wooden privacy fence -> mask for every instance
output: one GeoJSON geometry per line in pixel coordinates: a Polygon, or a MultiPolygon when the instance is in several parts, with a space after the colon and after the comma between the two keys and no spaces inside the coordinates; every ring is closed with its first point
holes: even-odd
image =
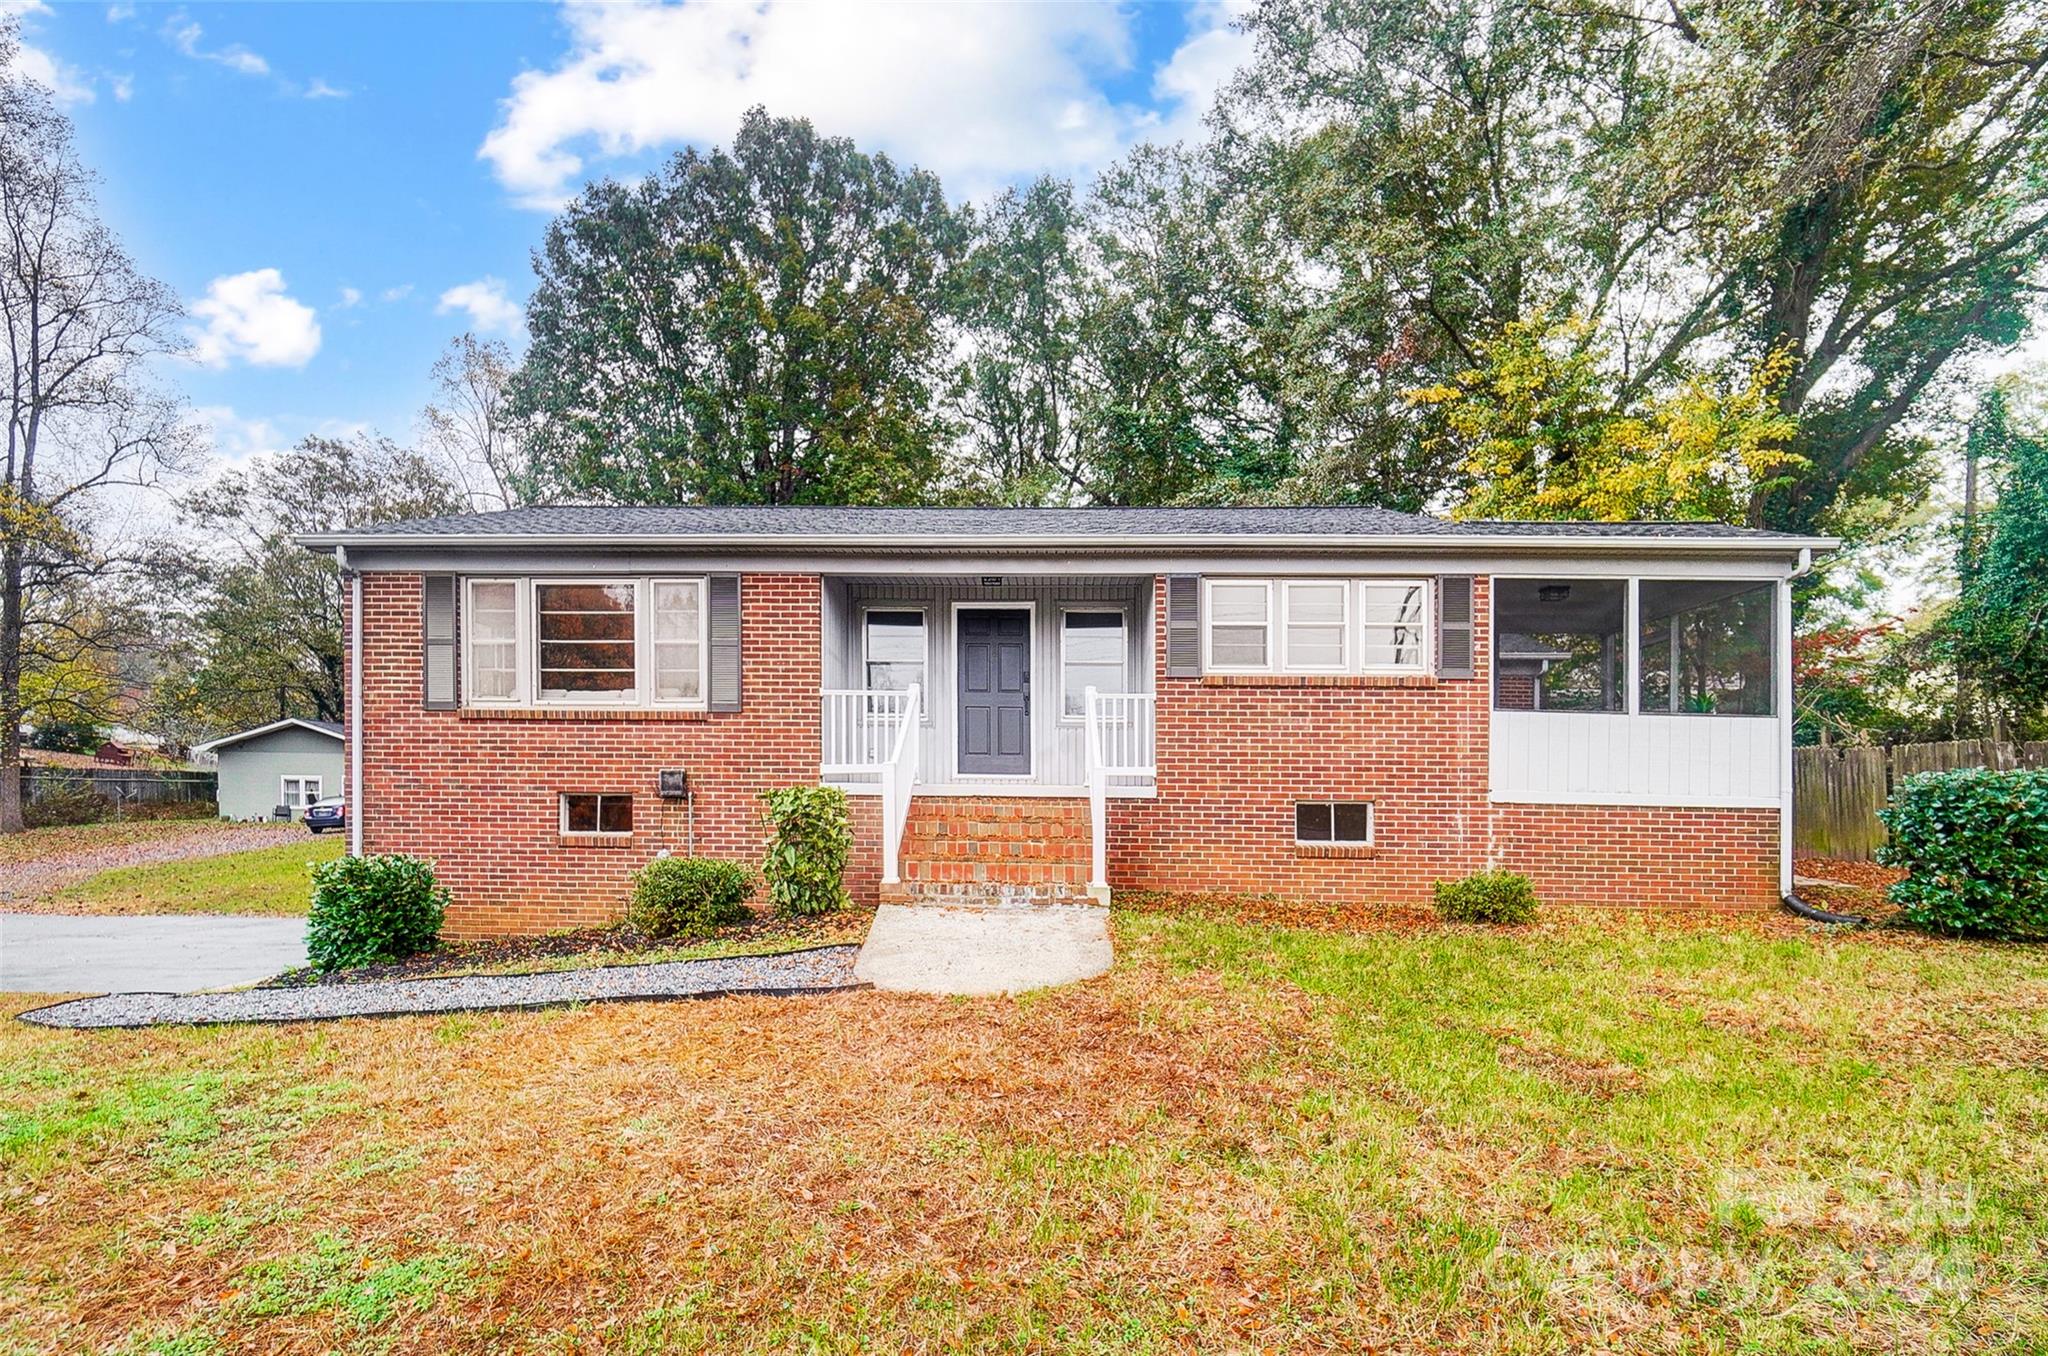
{"type": "Polygon", "coordinates": [[[26,805],[48,798],[91,793],[106,800],[117,809],[144,803],[210,801],[217,799],[217,773],[207,772],[179,772],[117,767],[94,768],[43,767],[22,769],[22,799],[26,805]]]}
{"type": "Polygon", "coordinates": [[[1877,817],[1898,782],[1917,773],[1972,767],[2048,767],[2048,742],[2013,744],[1981,739],[1878,747],[1804,747],[1794,750],[1794,847],[1802,855],[1871,860],[1887,833],[1877,817]]]}

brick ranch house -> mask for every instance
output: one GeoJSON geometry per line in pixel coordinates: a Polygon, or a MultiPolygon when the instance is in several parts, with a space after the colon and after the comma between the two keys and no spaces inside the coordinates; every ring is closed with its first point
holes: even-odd
{"type": "Polygon", "coordinates": [[[1791,712],[1789,584],[1831,540],[1706,525],[1455,522],[1376,509],[942,509],[537,507],[392,524],[304,538],[344,568],[349,692],[346,777],[353,851],[420,853],[454,892],[448,930],[466,936],[600,924],[618,917],[636,869],[661,852],[758,859],[762,789],[823,781],[850,792],[857,837],[847,883],[857,899],[1102,896],[1107,888],[1166,889],[1416,904],[1436,881],[1499,865],[1529,873],[1548,902],[1763,910],[1790,889],[1791,712]]]}

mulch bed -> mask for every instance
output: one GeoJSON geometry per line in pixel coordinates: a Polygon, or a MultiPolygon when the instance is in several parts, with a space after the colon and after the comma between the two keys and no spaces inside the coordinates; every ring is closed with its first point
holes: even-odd
{"type": "MultiPolygon", "coordinates": [[[[675,939],[656,939],[624,925],[447,944],[405,959],[325,974],[308,967],[278,976],[262,987],[301,987],[429,977],[454,971],[512,967],[595,953],[619,953],[618,964],[630,964],[636,954],[670,952],[689,944],[675,939]]],[[[862,940],[872,919],[872,911],[856,908],[829,915],[790,919],[761,913],[751,920],[720,929],[710,941],[793,950],[862,940]]]]}

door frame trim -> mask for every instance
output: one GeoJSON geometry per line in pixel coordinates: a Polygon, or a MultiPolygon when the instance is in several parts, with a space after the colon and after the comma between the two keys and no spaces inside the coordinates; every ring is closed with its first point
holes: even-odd
{"type": "Polygon", "coordinates": [[[953,779],[962,782],[1030,782],[1036,779],[1040,710],[1035,689],[1040,668],[1039,631],[1035,600],[954,600],[950,603],[951,643],[950,665],[952,746],[948,765],[953,779]],[[1028,771],[1021,774],[966,773],[960,769],[961,701],[964,695],[959,681],[962,639],[959,615],[963,610],[1022,610],[1027,616],[1028,665],[1027,748],[1028,771]]]}

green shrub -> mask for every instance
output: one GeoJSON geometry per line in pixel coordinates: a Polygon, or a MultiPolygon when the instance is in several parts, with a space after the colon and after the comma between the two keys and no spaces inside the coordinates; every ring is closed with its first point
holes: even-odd
{"type": "Polygon", "coordinates": [[[1890,888],[1890,897],[1906,922],[1935,932],[2009,939],[2048,939],[2048,770],[1999,771],[1966,769],[1913,775],[1894,789],[1890,805],[1879,813],[1892,838],[1879,852],[1880,862],[1908,870],[1908,877],[1890,888]]]}
{"type": "Polygon", "coordinates": [[[634,893],[628,912],[628,922],[639,931],[656,938],[700,938],[712,935],[719,926],[748,917],[747,901],[757,885],[754,873],[741,864],[711,859],[689,858],[660,858],[650,862],[635,876],[634,893]]]}
{"type": "Polygon", "coordinates": [[[846,793],[834,787],[796,786],[762,793],[772,834],[763,868],[774,910],[781,915],[816,915],[847,907],[849,900],[842,878],[852,841],[846,793]]]}
{"type": "Polygon", "coordinates": [[[1453,922],[1496,924],[1523,924],[1533,920],[1537,909],[1537,900],[1530,880],[1522,874],[1504,870],[1494,870],[1474,874],[1457,881],[1435,883],[1433,889],[1435,906],[1442,917],[1453,922]]]}
{"type": "Polygon", "coordinates": [[[307,951],[312,967],[325,971],[403,958],[435,945],[449,893],[436,885],[432,864],[408,855],[375,855],[341,858],[313,866],[313,893],[307,928],[307,951]]]}

